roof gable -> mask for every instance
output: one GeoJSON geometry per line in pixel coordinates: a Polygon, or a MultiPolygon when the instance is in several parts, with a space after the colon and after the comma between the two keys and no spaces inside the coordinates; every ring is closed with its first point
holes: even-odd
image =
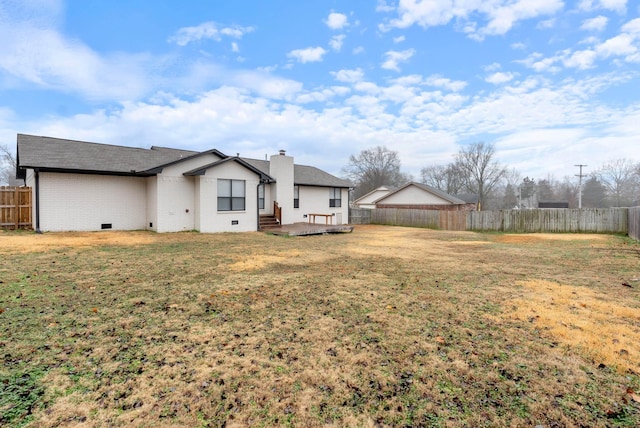
{"type": "Polygon", "coordinates": [[[416,189],[421,192],[431,195],[451,204],[456,205],[466,203],[462,200],[457,198],[442,191],[427,185],[413,182],[409,182],[403,186],[389,193],[374,201],[374,203],[379,204],[390,203],[391,199],[395,199],[394,196],[397,197],[403,194],[407,194],[412,189],[416,189]]]}
{"type": "Polygon", "coordinates": [[[213,168],[222,164],[232,161],[237,163],[255,173],[260,176],[260,181],[267,183],[275,182],[275,180],[267,174],[262,171],[241,158],[237,157],[228,157],[218,161],[205,165],[183,173],[183,175],[188,176],[204,175],[208,169],[213,168]]]}
{"type": "Polygon", "coordinates": [[[377,188],[362,196],[354,201],[354,204],[364,204],[373,203],[387,194],[391,191],[387,186],[381,186],[377,188]]]}

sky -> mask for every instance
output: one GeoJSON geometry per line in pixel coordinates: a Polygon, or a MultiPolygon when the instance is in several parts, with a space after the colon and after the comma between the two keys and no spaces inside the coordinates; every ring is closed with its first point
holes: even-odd
{"type": "Polygon", "coordinates": [[[498,162],[534,179],[574,177],[582,163],[585,175],[614,158],[640,161],[640,0],[239,0],[227,1],[153,0],[0,0],[0,143],[14,147],[18,133],[137,147],[161,146],[201,151],[215,148],[226,154],[261,159],[285,149],[299,164],[314,165],[340,177],[351,156],[379,145],[399,153],[403,171],[419,179],[422,167],[449,164],[459,150],[474,142],[494,143],[498,162]]]}

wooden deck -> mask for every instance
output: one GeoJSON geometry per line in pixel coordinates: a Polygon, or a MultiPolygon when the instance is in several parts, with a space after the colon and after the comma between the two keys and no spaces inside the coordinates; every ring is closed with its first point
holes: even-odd
{"type": "Polygon", "coordinates": [[[295,223],[290,225],[285,225],[274,228],[264,229],[263,231],[270,234],[288,236],[299,236],[314,235],[334,233],[348,233],[353,231],[353,225],[331,225],[308,223],[295,223]]]}

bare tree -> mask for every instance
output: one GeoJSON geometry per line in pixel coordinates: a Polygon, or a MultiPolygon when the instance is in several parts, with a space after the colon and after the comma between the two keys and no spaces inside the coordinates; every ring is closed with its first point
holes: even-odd
{"type": "Polygon", "coordinates": [[[462,148],[456,156],[456,166],[464,173],[465,181],[465,186],[469,192],[477,193],[480,207],[483,210],[483,206],[488,196],[494,188],[499,185],[507,172],[495,159],[495,149],[493,144],[487,144],[483,142],[478,142],[472,144],[465,148],[462,148]]]}
{"type": "Polygon", "coordinates": [[[17,165],[17,161],[16,157],[7,145],[0,145],[0,185],[5,185],[14,184],[16,181],[15,177],[16,173],[17,165]]]}
{"type": "Polygon", "coordinates": [[[355,187],[353,196],[357,198],[383,185],[392,186],[398,186],[411,180],[411,176],[403,173],[400,170],[401,164],[398,152],[387,149],[385,146],[377,146],[373,148],[361,151],[358,156],[351,155],[349,159],[349,164],[343,169],[343,173],[351,180],[355,187]]]}
{"type": "Polygon", "coordinates": [[[621,159],[611,160],[602,165],[596,173],[599,180],[606,188],[612,205],[616,207],[627,206],[631,204],[637,196],[637,190],[640,185],[636,172],[638,167],[630,161],[622,157],[621,159]]]}
{"type": "Polygon", "coordinates": [[[441,165],[430,166],[421,169],[421,182],[449,194],[454,195],[461,193],[463,191],[465,181],[461,170],[457,166],[457,165],[453,163],[445,166],[441,165]]]}

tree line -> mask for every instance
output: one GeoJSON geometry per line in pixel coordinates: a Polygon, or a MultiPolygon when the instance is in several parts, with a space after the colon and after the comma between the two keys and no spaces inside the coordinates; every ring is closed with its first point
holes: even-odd
{"type": "Polygon", "coordinates": [[[544,178],[523,177],[517,170],[508,168],[497,161],[494,143],[476,142],[460,149],[451,163],[441,165],[432,165],[422,168],[418,179],[401,171],[401,164],[398,152],[379,146],[361,151],[358,155],[351,155],[347,166],[343,167],[343,173],[354,185],[352,201],[381,186],[398,187],[410,181],[417,181],[435,188],[453,196],[474,195],[480,208],[488,210],[537,208],[540,202],[566,202],[570,208],[597,208],[635,206],[640,205],[640,163],[635,163],[627,159],[616,159],[605,162],[583,177],[567,176],[560,180],[550,175],[544,178]]]}

